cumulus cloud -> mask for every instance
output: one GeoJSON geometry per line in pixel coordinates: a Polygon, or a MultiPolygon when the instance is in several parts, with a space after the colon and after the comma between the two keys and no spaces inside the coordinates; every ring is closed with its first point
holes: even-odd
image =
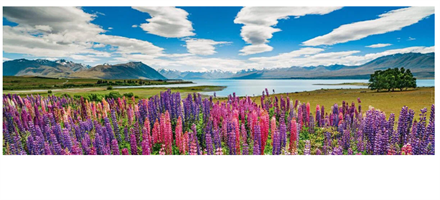
{"type": "Polygon", "coordinates": [[[409,37],[408,40],[409,41],[416,40],[416,38],[409,37]]]}
{"type": "Polygon", "coordinates": [[[3,62],[8,61],[13,59],[3,57],[3,62]]]}
{"type": "Polygon", "coordinates": [[[106,46],[106,45],[101,43],[97,43],[93,45],[93,48],[101,48],[106,46]]]}
{"type": "Polygon", "coordinates": [[[52,27],[51,27],[47,25],[37,25],[34,27],[38,30],[47,32],[51,32],[52,31],[52,27]]]}
{"type": "Polygon", "coordinates": [[[335,29],[331,32],[325,35],[316,37],[307,41],[303,42],[303,45],[307,46],[332,45],[345,42],[357,40],[373,35],[383,34],[389,32],[401,30],[403,28],[419,22],[421,20],[433,14],[434,14],[434,7],[410,7],[408,8],[396,9],[380,15],[378,19],[357,22],[350,24],[346,24],[339,27],[335,29]]]}
{"type": "Polygon", "coordinates": [[[137,28],[139,26],[137,25],[132,25],[132,28],[137,28]]]}
{"type": "Polygon", "coordinates": [[[365,47],[372,48],[380,48],[390,46],[393,44],[385,43],[377,43],[379,44],[375,44],[367,46],[365,47]]]}
{"type": "Polygon", "coordinates": [[[188,48],[188,52],[195,55],[212,55],[216,53],[215,49],[215,45],[226,44],[230,44],[231,42],[220,41],[216,41],[208,39],[187,39],[186,41],[185,39],[187,50],[188,48]]]}
{"type": "Polygon", "coordinates": [[[4,7],[4,16],[10,21],[17,23],[17,26],[3,26],[3,52],[25,54],[40,57],[69,57],[76,59],[84,58],[86,62],[97,61],[99,57],[122,56],[130,54],[149,54],[150,57],[156,57],[163,54],[163,49],[154,45],[147,41],[118,36],[106,35],[105,30],[91,22],[97,15],[86,13],[80,8],[74,7],[4,7]],[[114,52],[100,51],[92,48],[99,48],[107,45],[112,46],[114,52]]]}
{"type": "Polygon", "coordinates": [[[239,51],[242,52],[238,55],[247,55],[260,53],[270,51],[274,50],[272,49],[274,48],[266,44],[258,44],[256,45],[249,45],[244,47],[239,51]]]}
{"type": "Polygon", "coordinates": [[[178,38],[190,36],[195,36],[191,21],[187,20],[188,13],[184,10],[179,8],[171,7],[134,7],[132,8],[142,12],[148,13],[152,18],[145,20],[149,23],[144,23],[140,25],[143,30],[151,34],[169,38],[178,38]]]}
{"type": "Polygon", "coordinates": [[[238,13],[233,23],[244,25],[241,30],[241,36],[246,43],[251,44],[240,50],[241,55],[247,55],[271,51],[273,48],[266,44],[273,37],[273,33],[281,31],[279,28],[274,28],[278,23],[279,20],[284,19],[288,19],[290,16],[299,17],[312,14],[323,15],[339,9],[341,7],[245,7],[238,13]]]}
{"type": "Polygon", "coordinates": [[[81,61],[86,62],[96,62],[98,59],[99,61],[99,59],[93,56],[89,55],[73,55],[69,57],[73,58],[72,59],[81,61]]]}

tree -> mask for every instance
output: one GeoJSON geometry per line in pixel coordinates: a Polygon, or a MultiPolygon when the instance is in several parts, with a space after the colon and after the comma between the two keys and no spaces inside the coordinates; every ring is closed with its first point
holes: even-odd
{"type": "Polygon", "coordinates": [[[416,79],[408,68],[406,71],[403,67],[399,69],[397,68],[390,69],[392,68],[390,68],[384,71],[380,70],[375,71],[374,73],[370,75],[369,84],[369,89],[379,91],[385,89],[388,91],[393,91],[396,89],[400,89],[401,92],[404,88],[415,88],[417,87],[416,83],[416,79]]]}

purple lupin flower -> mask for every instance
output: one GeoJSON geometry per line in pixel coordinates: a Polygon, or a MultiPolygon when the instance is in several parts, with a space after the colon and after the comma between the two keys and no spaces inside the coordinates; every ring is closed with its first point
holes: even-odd
{"type": "Polygon", "coordinates": [[[322,153],[320,149],[318,149],[320,148],[316,149],[316,155],[321,155],[322,153]]]}
{"type": "Polygon", "coordinates": [[[73,144],[72,146],[72,141],[70,137],[70,133],[69,133],[68,129],[64,128],[63,131],[63,140],[64,148],[68,148],[71,153],[72,148],[73,144]]]}
{"type": "Polygon", "coordinates": [[[111,148],[114,156],[115,155],[120,155],[118,143],[116,139],[113,139],[111,143],[111,148]]]}
{"type": "Polygon", "coordinates": [[[305,142],[304,155],[312,155],[310,153],[311,147],[310,140],[306,140],[305,142]]]}
{"type": "Polygon", "coordinates": [[[148,142],[148,140],[143,140],[141,144],[142,150],[142,155],[150,155],[150,146],[148,142]]]}
{"type": "Polygon", "coordinates": [[[249,147],[247,143],[245,141],[243,144],[242,151],[242,155],[249,155],[249,147]]]}
{"type": "Polygon", "coordinates": [[[50,145],[46,142],[45,141],[44,148],[44,154],[47,155],[53,155],[52,150],[51,152],[50,145]]]}
{"type": "Polygon", "coordinates": [[[253,155],[260,155],[260,148],[257,142],[254,142],[253,153],[253,155]]]}
{"type": "Polygon", "coordinates": [[[124,128],[124,138],[126,142],[130,142],[129,141],[128,129],[126,125],[124,128]]]}
{"type": "Polygon", "coordinates": [[[122,140],[120,135],[119,128],[117,121],[116,114],[114,110],[111,111],[111,116],[114,132],[118,141],[121,142],[122,140]]]}
{"type": "Polygon", "coordinates": [[[206,139],[206,146],[207,154],[209,155],[213,155],[214,151],[213,153],[214,150],[213,149],[212,138],[210,133],[206,133],[205,135],[206,139]]]}
{"type": "Polygon", "coordinates": [[[131,151],[131,155],[137,155],[137,147],[136,136],[133,134],[131,134],[130,137],[130,143],[131,151]]]}
{"type": "Polygon", "coordinates": [[[338,146],[334,148],[332,154],[333,155],[343,155],[343,150],[341,146],[338,146]]]}

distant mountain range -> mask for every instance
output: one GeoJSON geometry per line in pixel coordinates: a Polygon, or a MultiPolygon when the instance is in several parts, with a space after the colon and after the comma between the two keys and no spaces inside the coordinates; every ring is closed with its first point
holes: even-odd
{"type": "Polygon", "coordinates": [[[204,72],[182,71],[162,69],[157,71],[149,66],[139,62],[132,62],[112,65],[108,64],[98,65],[94,67],[64,60],[51,61],[40,59],[34,60],[20,59],[3,62],[3,76],[22,76],[26,75],[52,77],[77,78],[118,79],[216,79],[220,78],[241,79],[271,79],[275,78],[290,79],[316,79],[320,78],[327,79],[362,79],[369,78],[370,74],[377,70],[381,70],[389,68],[402,67],[410,69],[417,78],[434,78],[435,68],[435,53],[429,53],[425,54],[417,53],[406,53],[404,54],[397,54],[380,57],[362,65],[354,66],[339,65],[321,66],[295,66],[287,68],[263,69],[261,70],[251,69],[234,72],[216,70],[204,72]]]}
{"type": "Polygon", "coordinates": [[[311,78],[316,79],[320,78],[329,79],[362,79],[369,78],[370,74],[377,70],[381,70],[389,68],[398,68],[403,67],[411,70],[414,75],[418,78],[434,78],[434,71],[435,67],[434,62],[435,58],[434,53],[423,54],[419,53],[406,53],[404,54],[397,54],[380,57],[362,65],[354,66],[338,65],[302,67],[296,66],[288,68],[282,68],[258,70],[254,70],[247,72],[239,72],[231,78],[240,79],[258,79],[281,78],[311,78]]]}
{"type": "Polygon", "coordinates": [[[73,61],[67,61],[63,59],[54,61],[47,60],[41,59],[34,60],[20,59],[15,60],[3,62],[3,76],[21,76],[30,75],[35,76],[58,77],[67,77],[72,74],[76,72],[87,70],[91,68],[90,66],[72,62],[73,61]]]}
{"type": "Polygon", "coordinates": [[[84,78],[107,79],[168,79],[152,68],[140,62],[128,62],[130,63],[112,65],[106,64],[100,65],[93,67],[90,66],[63,60],[52,61],[40,59],[35,60],[19,59],[3,62],[3,76],[37,76],[63,78],[84,78]]]}

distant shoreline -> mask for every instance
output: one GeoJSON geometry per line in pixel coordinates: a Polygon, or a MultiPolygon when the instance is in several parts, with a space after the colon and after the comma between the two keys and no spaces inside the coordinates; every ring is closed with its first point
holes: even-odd
{"type": "Polygon", "coordinates": [[[328,85],[349,85],[364,86],[368,86],[368,83],[358,82],[349,82],[345,83],[341,83],[329,84],[331,83],[327,84],[318,84],[320,83],[316,84],[312,84],[315,85],[325,85],[323,86],[328,85]]]}

